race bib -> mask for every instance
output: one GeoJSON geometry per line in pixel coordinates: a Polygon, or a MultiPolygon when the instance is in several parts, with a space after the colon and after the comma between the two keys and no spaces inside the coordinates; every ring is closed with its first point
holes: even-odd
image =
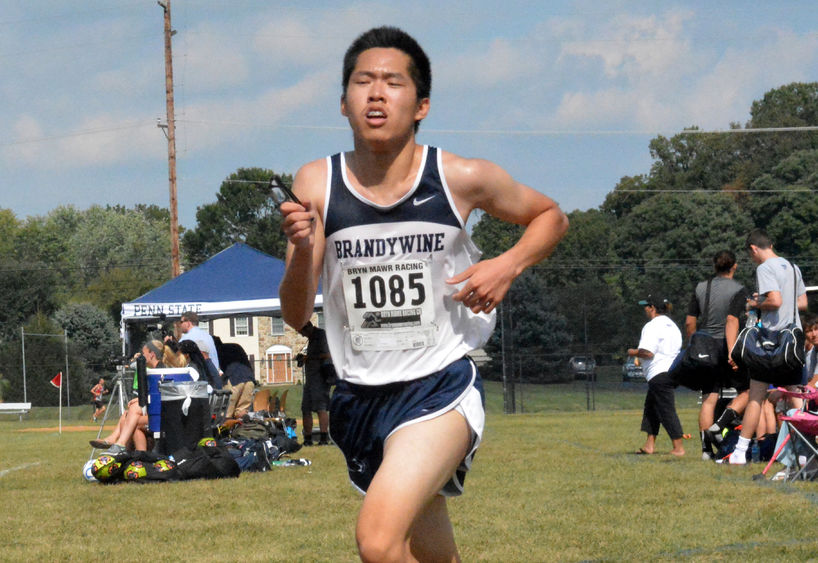
{"type": "Polygon", "coordinates": [[[406,261],[360,265],[343,265],[343,286],[352,348],[359,351],[380,350],[399,350],[420,348],[435,345],[437,337],[432,289],[430,262],[425,260],[410,260],[406,261]]]}

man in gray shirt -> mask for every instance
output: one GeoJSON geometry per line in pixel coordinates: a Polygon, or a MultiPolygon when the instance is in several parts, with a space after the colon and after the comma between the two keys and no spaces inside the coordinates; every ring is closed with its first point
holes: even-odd
{"type": "MultiPolygon", "coordinates": [[[[747,303],[748,308],[758,308],[761,312],[761,322],[763,327],[773,330],[779,330],[794,322],[800,327],[799,310],[806,310],[807,306],[806,290],[799,269],[775,253],[771,238],[761,229],[755,229],[748,234],[746,244],[751,259],[758,265],[757,270],[758,291],[747,303]]],[[[792,389],[801,382],[802,370],[797,368],[790,374],[779,376],[751,369],[750,380],[749,400],[742,423],[742,431],[734,452],[727,458],[729,463],[742,465],[746,463],[746,452],[757,427],[761,413],[761,406],[766,397],[769,384],[786,387],[792,389]]]]}
{"type": "Polygon", "coordinates": [[[699,415],[699,425],[702,448],[702,460],[713,460],[713,436],[722,437],[717,431],[712,436],[708,431],[714,423],[716,407],[721,389],[727,387],[734,387],[738,394],[730,403],[722,414],[726,423],[733,422],[744,409],[748,398],[749,380],[744,371],[734,373],[727,359],[728,350],[725,339],[725,322],[730,302],[738,292],[747,293],[742,285],[733,279],[737,266],[736,255],[728,250],[722,250],[713,257],[715,276],[698,284],[688,306],[685,324],[686,335],[688,339],[698,330],[706,333],[720,341],[719,367],[696,375],[701,386],[702,404],[699,415]]]}

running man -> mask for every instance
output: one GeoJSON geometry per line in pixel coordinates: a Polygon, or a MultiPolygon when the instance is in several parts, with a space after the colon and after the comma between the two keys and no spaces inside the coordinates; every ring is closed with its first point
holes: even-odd
{"type": "Polygon", "coordinates": [[[106,408],[102,400],[103,395],[108,393],[108,391],[105,387],[105,382],[104,378],[99,378],[98,382],[92,387],[90,391],[93,396],[93,403],[95,410],[92,416],[92,419],[95,423],[101,415],[105,412],[106,408]]]}
{"type": "Polygon", "coordinates": [[[344,56],[340,110],[353,130],[353,150],[305,164],[296,174],[293,189],[300,202],[282,203],[283,230],[288,238],[287,267],[280,288],[283,318],[291,326],[301,328],[310,318],[320,277],[322,281],[327,337],[339,380],[330,405],[330,435],[345,455],[351,482],[366,494],[356,524],[356,540],[362,561],[458,561],[459,557],[444,497],[462,493],[463,479],[480,440],[484,422],[482,384],[475,366],[465,355],[484,344],[494,328],[494,310],[522,270],[548,257],[566,231],[569,222],[553,200],[514,180],[506,171],[489,161],[465,158],[416,142],[416,130],[430,110],[431,71],[428,58],[415,40],[397,28],[384,27],[369,30],[353,42],[344,56]],[[514,247],[495,258],[482,261],[465,228],[470,212],[479,208],[500,219],[527,227],[514,247]]]}

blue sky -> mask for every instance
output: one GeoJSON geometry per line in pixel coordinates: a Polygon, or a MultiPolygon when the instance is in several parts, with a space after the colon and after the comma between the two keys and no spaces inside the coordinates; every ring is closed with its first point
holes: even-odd
{"type": "MultiPolygon", "coordinates": [[[[416,37],[431,57],[433,72],[431,115],[422,125],[419,140],[462,155],[494,160],[518,179],[553,197],[567,211],[597,207],[621,177],[649,171],[648,141],[657,134],[670,135],[691,124],[708,129],[728,129],[730,122],[746,123],[751,103],[770,89],[792,82],[818,80],[818,12],[813,1],[749,2],[557,2],[415,1],[409,11],[404,3],[172,0],[180,224],[194,227],[196,206],[214,201],[221,181],[237,168],[256,166],[292,173],[305,162],[351,147],[351,136],[339,111],[341,55],[360,32],[378,24],[398,25],[416,37]]],[[[167,144],[156,120],[165,116],[162,10],[154,0],[88,0],[82,1],[0,0],[0,205],[23,217],[45,214],[59,205],[150,204],[168,206],[167,144]]]]}

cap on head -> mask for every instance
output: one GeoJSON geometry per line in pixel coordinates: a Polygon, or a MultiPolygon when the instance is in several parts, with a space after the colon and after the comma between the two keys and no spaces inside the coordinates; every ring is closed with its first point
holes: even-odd
{"type": "Polygon", "coordinates": [[[672,306],[669,300],[661,296],[653,294],[649,294],[645,299],[638,301],[638,305],[643,306],[650,306],[655,307],[659,311],[666,311],[672,306]]]}

